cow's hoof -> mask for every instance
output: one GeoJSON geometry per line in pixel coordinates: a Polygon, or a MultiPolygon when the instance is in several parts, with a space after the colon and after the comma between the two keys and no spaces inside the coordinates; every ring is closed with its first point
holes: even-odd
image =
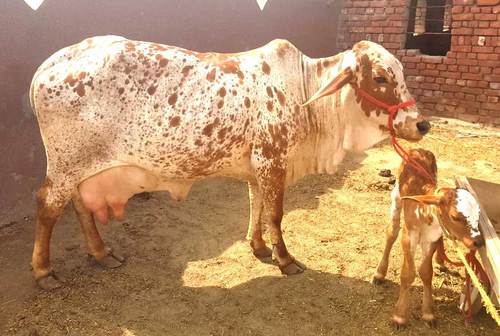
{"type": "Polygon", "coordinates": [[[126,259],[122,256],[116,253],[117,252],[110,251],[106,256],[100,259],[98,259],[90,255],[89,254],[89,258],[92,258],[95,262],[96,263],[102,267],[110,269],[117,268],[121,266],[125,260],[126,259]]]}
{"type": "Polygon", "coordinates": [[[292,260],[288,265],[282,266],[280,265],[279,267],[282,273],[282,274],[289,275],[293,275],[302,273],[306,268],[305,265],[304,265],[296,260],[292,259],[292,260]]]}
{"type": "Polygon", "coordinates": [[[54,272],[51,272],[46,276],[35,280],[39,288],[46,291],[51,291],[61,287],[62,285],[58,278],[55,274],[54,272]]]}
{"type": "Polygon", "coordinates": [[[377,271],[374,275],[372,279],[372,284],[376,285],[380,285],[384,283],[385,281],[385,276],[377,271]]]}
{"type": "Polygon", "coordinates": [[[437,325],[437,320],[433,314],[424,314],[422,317],[423,320],[429,328],[435,328],[437,325]]]}
{"type": "Polygon", "coordinates": [[[266,246],[263,247],[255,249],[252,249],[254,256],[258,258],[259,259],[266,259],[272,257],[272,249],[266,246]]]}
{"type": "Polygon", "coordinates": [[[395,330],[400,330],[404,329],[407,325],[408,320],[404,318],[396,315],[393,315],[391,319],[391,323],[393,326],[395,330]]]}

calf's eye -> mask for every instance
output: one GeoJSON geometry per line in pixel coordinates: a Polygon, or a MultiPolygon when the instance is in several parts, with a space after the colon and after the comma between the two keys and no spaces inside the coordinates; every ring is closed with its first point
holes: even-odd
{"type": "Polygon", "coordinates": [[[388,83],[387,79],[385,77],[381,76],[376,76],[378,77],[374,77],[374,81],[377,83],[381,84],[385,84],[388,83]]]}

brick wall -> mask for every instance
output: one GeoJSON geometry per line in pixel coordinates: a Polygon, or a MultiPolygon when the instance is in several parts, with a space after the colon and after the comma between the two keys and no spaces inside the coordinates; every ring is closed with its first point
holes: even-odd
{"type": "Polygon", "coordinates": [[[468,121],[490,123],[500,126],[500,0],[454,0],[452,8],[452,35],[450,51],[444,56],[435,56],[423,55],[417,50],[404,49],[410,0],[345,0],[342,12],[342,20],[338,37],[339,48],[346,49],[359,40],[370,40],[381,44],[394,54],[403,62],[408,86],[425,114],[457,118],[468,121]]]}

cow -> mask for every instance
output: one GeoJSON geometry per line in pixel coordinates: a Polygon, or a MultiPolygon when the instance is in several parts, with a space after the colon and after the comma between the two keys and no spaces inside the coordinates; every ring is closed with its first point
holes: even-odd
{"type": "Polygon", "coordinates": [[[399,105],[412,99],[405,83],[401,63],[380,45],[366,41],[355,44],[352,49],[331,57],[313,59],[306,56],[287,40],[275,40],[255,50],[230,54],[197,52],[161,44],[129,40],[118,36],[92,37],[56,52],[38,68],[31,83],[30,94],[31,103],[37,117],[47,157],[46,177],[37,194],[36,232],[32,261],[34,276],[39,286],[46,289],[58,287],[57,277],[50,267],[49,248],[52,229],[67,203],[73,201],[91,256],[111,268],[122,262],[103,242],[95,226],[94,218],[105,224],[110,218],[122,219],[127,199],[138,193],[165,190],[176,200],[185,199],[194,181],[213,176],[233,177],[248,182],[251,207],[248,236],[253,253],[260,258],[274,256],[282,273],[290,275],[302,272],[305,267],[289,254],[282,236],[281,225],[285,187],[307,174],[333,173],[347,151],[362,151],[388,137],[388,120],[394,125],[394,135],[412,141],[419,141],[431,127],[414,106],[399,105]],[[360,89],[383,102],[401,107],[393,114],[361,96],[360,89]],[[268,221],[272,250],[262,238],[262,223],[268,221]]]}
{"type": "Polygon", "coordinates": [[[433,308],[432,289],[433,266],[432,261],[434,254],[438,250],[437,259],[439,265],[444,266],[443,231],[452,238],[461,241],[467,248],[474,250],[485,244],[478,226],[480,211],[479,205],[475,199],[467,190],[454,188],[438,188],[436,183],[437,173],[437,166],[435,157],[432,152],[422,149],[411,149],[408,156],[427,170],[434,179],[428,179],[417,171],[413,166],[403,161],[399,169],[399,175],[391,196],[391,224],[387,226],[384,252],[373,278],[373,284],[380,284],[384,281],[388,268],[390,252],[400,230],[401,210],[404,215],[404,222],[401,242],[402,246],[403,258],[400,277],[401,281],[399,298],[397,302],[391,320],[398,329],[408,323],[409,309],[409,289],[415,278],[415,265],[414,256],[418,245],[422,249],[422,259],[419,269],[419,275],[424,285],[422,311],[422,318],[429,326],[435,326],[436,320],[433,308]]]}

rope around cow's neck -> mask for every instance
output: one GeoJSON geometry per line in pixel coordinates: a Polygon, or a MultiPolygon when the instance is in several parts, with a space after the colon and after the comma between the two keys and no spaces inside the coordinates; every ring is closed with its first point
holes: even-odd
{"type": "Polygon", "coordinates": [[[415,169],[420,174],[427,179],[436,186],[436,182],[432,175],[418,162],[414,160],[410,157],[408,152],[399,144],[397,140],[393,123],[399,109],[406,108],[415,104],[416,103],[415,99],[411,99],[407,101],[394,105],[389,105],[379,100],[368,93],[356,85],[351,82],[351,85],[356,93],[363,98],[367,100],[373,104],[385,110],[389,113],[388,123],[388,127],[391,137],[391,143],[393,147],[396,152],[404,161],[415,169]]]}

